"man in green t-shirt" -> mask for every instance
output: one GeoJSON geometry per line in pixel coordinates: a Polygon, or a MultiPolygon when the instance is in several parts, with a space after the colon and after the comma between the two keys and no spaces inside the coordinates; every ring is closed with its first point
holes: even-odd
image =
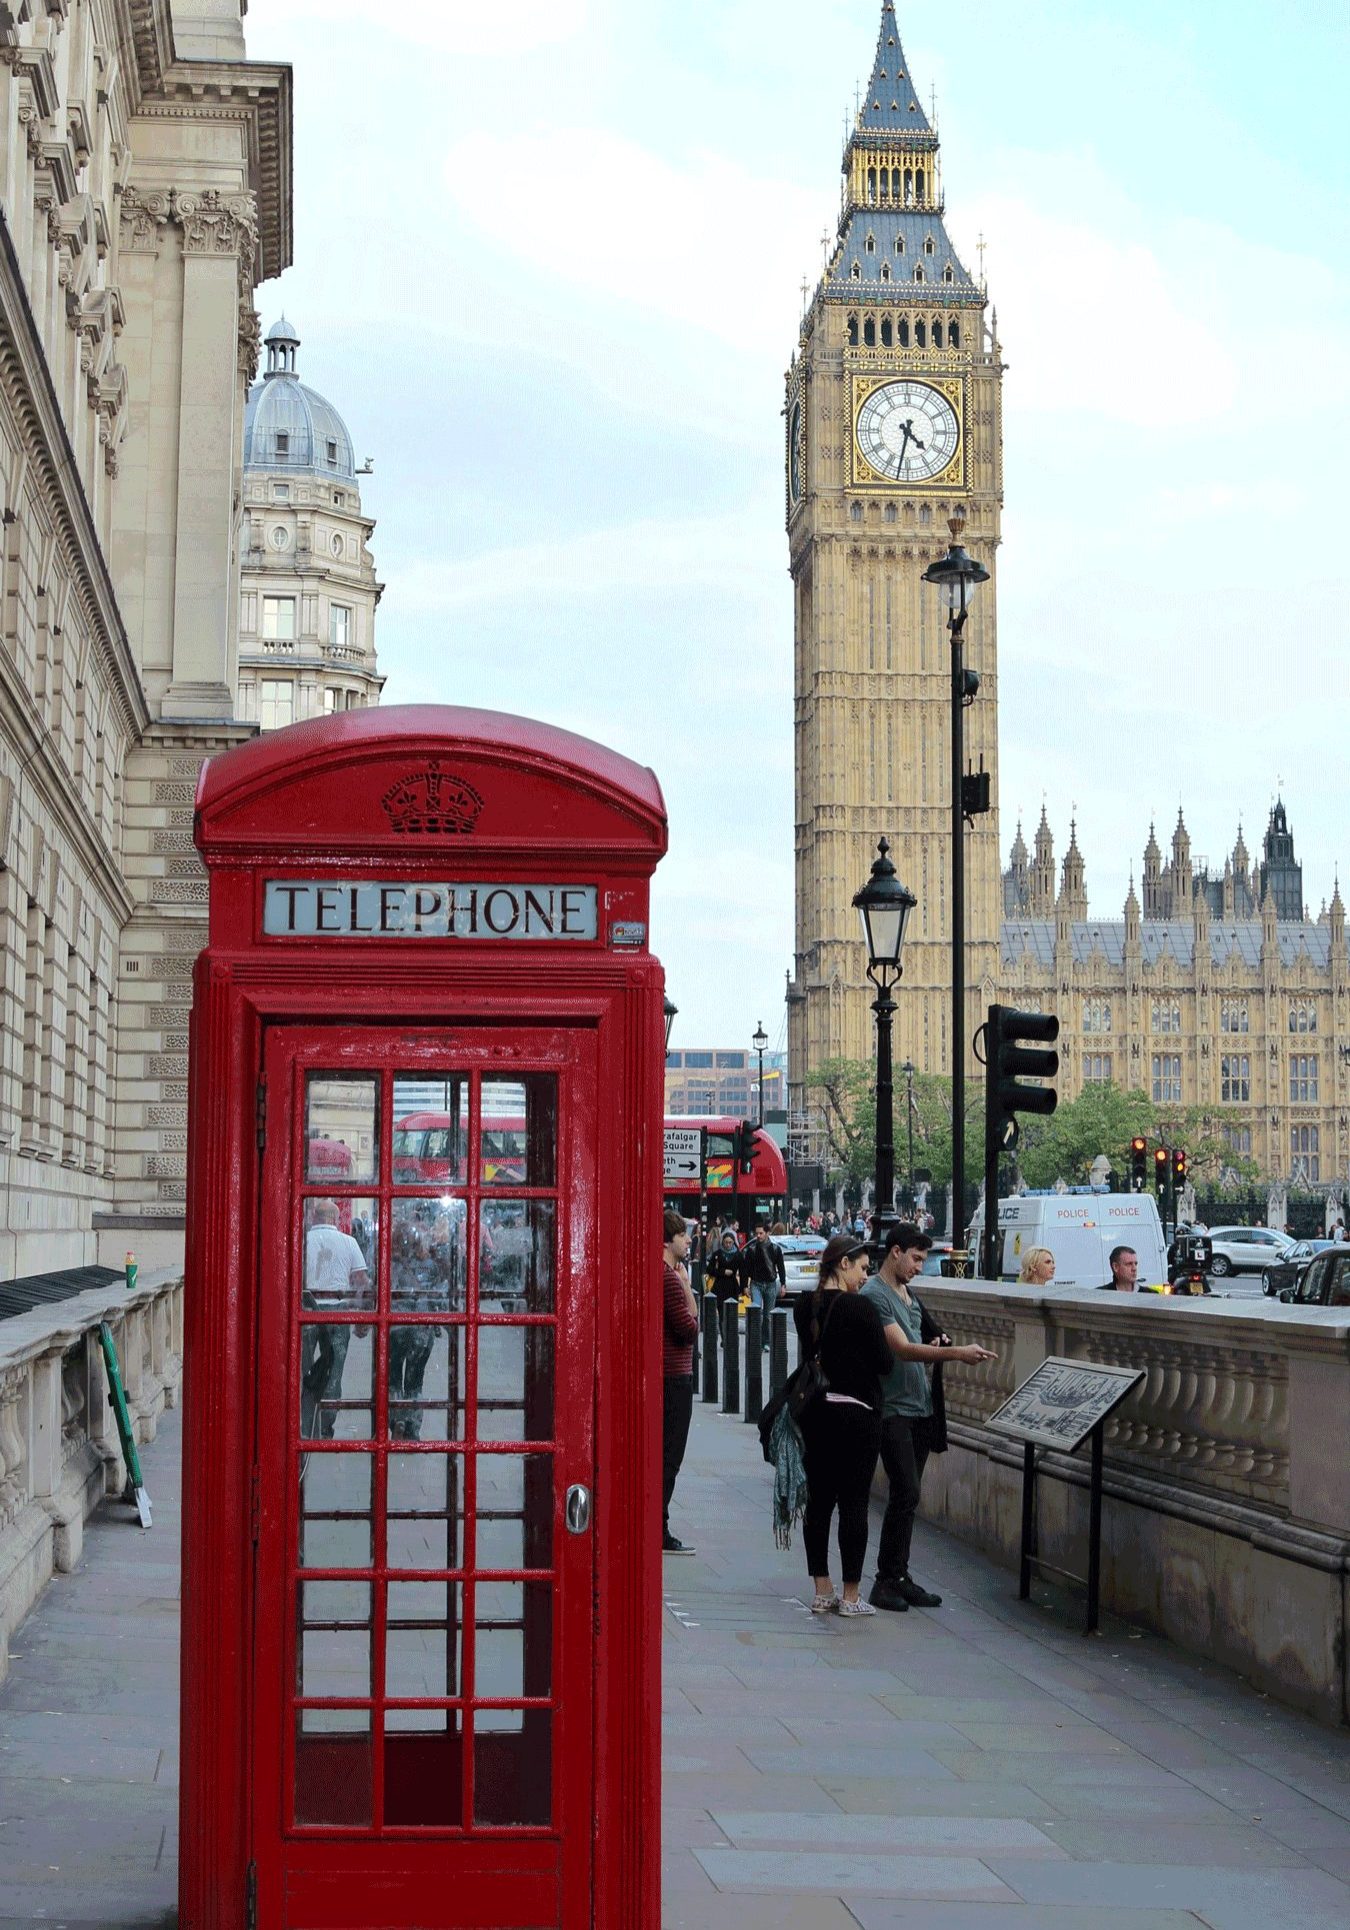
{"type": "Polygon", "coordinates": [[[933,1413],[929,1367],[939,1362],[961,1361],[972,1365],[996,1356],[978,1345],[952,1346],[944,1334],[936,1344],[922,1339],[922,1311],[908,1290],[933,1242],[913,1223],[901,1222],[889,1231],[878,1269],[861,1291],[879,1311],[893,1358],[891,1373],[884,1380],[881,1455],[889,1484],[889,1498],[881,1532],[876,1580],[868,1600],[876,1607],[903,1612],[911,1606],[936,1607],[942,1597],[918,1585],[909,1574],[911,1539],[929,1447],[925,1423],[933,1413]]]}

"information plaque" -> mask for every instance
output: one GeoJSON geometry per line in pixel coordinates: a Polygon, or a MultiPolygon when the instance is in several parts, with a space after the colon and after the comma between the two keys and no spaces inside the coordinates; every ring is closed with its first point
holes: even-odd
{"type": "Polygon", "coordinates": [[[987,1427],[1036,1445],[1072,1453],[1144,1378],[1144,1370],[1079,1361],[1061,1357],[1048,1357],[986,1422],[987,1427]]]}

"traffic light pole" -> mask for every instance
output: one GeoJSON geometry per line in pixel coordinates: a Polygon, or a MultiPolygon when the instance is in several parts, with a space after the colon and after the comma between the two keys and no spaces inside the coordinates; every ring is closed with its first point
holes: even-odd
{"type": "MultiPolygon", "coordinates": [[[[1000,1075],[993,1025],[986,1029],[985,1171],[984,1178],[984,1224],[979,1278],[997,1280],[1001,1273],[999,1243],[999,1184],[1001,1153],[996,1123],[999,1117],[998,1090],[1000,1075]]],[[[990,1019],[998,1008],[991,1008],[990,1019]]]]}
{"type": "Polygon", "coordinates": [[[966,585],[962,582],[960,607],[950,616],[951,646],[951,787],[952,833],[951,883],[952,949],[951,1082],[952,1122],[952,1213],[951,1236],[954,1255],[964,1247],[965,1223],[965,1099],[965,949],[964,818],[962,793],[964,681],[963,636],[966,617],[966,585]]]}

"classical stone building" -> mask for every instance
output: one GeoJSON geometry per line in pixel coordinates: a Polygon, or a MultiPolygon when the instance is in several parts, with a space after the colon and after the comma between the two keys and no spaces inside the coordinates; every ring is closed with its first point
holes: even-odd
{"type": "Polygon", "coordinates": [[[967,833],[968,1038],[996,987],[1000,914],[997,779],[996,553],[1001,517],[1001,354],[984,287],[963,264],[945,227],[938,138],[906,61],[891,0],[885,1],[871,78],[844,149],[842,212],[824,273],[805,314],[786,383],[786,509],[794,603],[796,938],[788,996],[791,1104],[801,1119],[805,1079],[824,1059],[870,1057],[873,1047],[872,993],[853,895],[866,880],[879,834],[890,838],[897,870],[919,899],[905,948],[905,990],[896,1022],[895,1055],[933,1073],[950,1068],[950,650],[941,595],[921,580],[927,565],[947,552],[950,517],[965,515],[965,546],[991,572],[966,625],[966,657],[982,681],[978,700],[966,714],[967,755],[993,775],[995,809],[967,833]]]}
{"type": "Polygon", "coordinates": [[[241,0],[10,0],[0,7],[0,307],[0,959],[0,1276],[120,1256],[129,1244],[148,1262],[181,1251],[186,1137],[187,1024],[192,961],[204,938],[205,881],[190,843],[191,806],[200,762],[257,728],[236,720],[243,424],[259,344],[253,288],[288,265],[291,247],[291,70],[245,60],[241,0]]]}
{"type": "Polygon", "coordinates": [[[238,714],[268,729],[322,714],[376,704],[383,681],[377,671],[374,641],[375,610],[384,586],[377,582],[369,542],[375,524],[362,511],[351,436],[335,407],[297,378],[299,337],[284,317],[267,331],[267,372],[249,393],[244,439],[244,544],[242,560],[238,714]]]}
{"type": "Polygon", "coordinates": [[[1142,904],[1132,881],[1121,920],[1097,919],[1089,915],[1085,868],[1074,829],[1057,875],[1052,832],[1044,812],[1030,853],[1019,826],[1003,883],[1002,984],[1008,1002],[1060,1016],[1060,1096],[1072,1100],[1091,1081],[1146,1091],[1161,1107],[1202,1108],[1236,1153],[1256,1159],[1267,1178],[1305,1184],[1343,1182],[1350,1173],[1350,959],[1340,885],[1314,921],[1305,914],[1302,873],[1283,801],[1273,807],[1259,858],[1250,857],[1241,830],[1221,872],[1193,861],[1189,835],[1180,813],[1166,865],[1152,828],[1142,861],[1142,904]]]}

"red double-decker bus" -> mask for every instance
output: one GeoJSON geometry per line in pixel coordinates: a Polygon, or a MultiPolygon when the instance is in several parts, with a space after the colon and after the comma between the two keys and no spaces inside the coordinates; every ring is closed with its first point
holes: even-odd
{"type": "MultiPolygon", "coordinates": [[[[782,1150],[763,1128],[753,1130],[753,1156],[749,1172],[742,1172],[737,1157],[737,1138],[743,1122],[733,1117],[666,1117],[664,1127],[706,1133],[706,1187],[709,1217],[733,1220],[748,1235],[758,1219],[771,1222],[783,1216],[787,1201],[787,1174],[782,1150]]],[[[665,1204],[692,1219],[698,1218],[700,1191],[698,1170],[675,1178],[668,1173],[664,1183],[665,1204]]]]}

